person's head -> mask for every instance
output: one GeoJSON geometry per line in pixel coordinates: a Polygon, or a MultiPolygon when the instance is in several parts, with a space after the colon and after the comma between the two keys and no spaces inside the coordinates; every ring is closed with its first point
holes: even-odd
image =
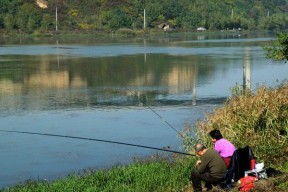
{"type": "Polygon", "coordinates": [[[221,132],[217,129],[215,129],[209,132],[210,137],[211,135],[212,141],[213,142],[215,142],[220,139],[224,137],[222,136],[221,132]]]}
{"type": "Polygon", "coordinates": [[[202,144],[199,143],[195,145],[195,150],[197,155],[202,156],[205,152],[207,148],[202,144]]]}

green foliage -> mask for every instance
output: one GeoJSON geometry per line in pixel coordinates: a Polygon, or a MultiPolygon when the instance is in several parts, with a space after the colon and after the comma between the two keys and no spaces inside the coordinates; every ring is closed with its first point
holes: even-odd
{"type": "Polygon", "coordinates": [[[4,16],[3,23],[5,27],[8,31],[13,30],[15,24],[15,20],[12,14],[7,14],[4,16]]]}
{"type": "Polygon", "coordinates": [[[110,29],[116,29],[128,27],[128,28],[131,27],[132,21],[132,20],[128,15],[127,16],[125,12],[120,9],[114,9],[112,12],[112,16],[109,22],[109,24],[108,24],[110,29]]]}
{"type": "Polygon", "coordinates": [[[242,85],[237,84],[237,85],[232,88],[231,91],[232,97],[237,97],[242,95],[245,94],[245,91],[242,85]]]}
{"type": "Polygon", "coordinates": [[[36,29],[40,27],[40,24],[42,19],[39,12],[38,11],[35,6],[34,6],[31,4],[25,3],[19,7],[16,16],[16,28],[20,29],[21,31],[32,32],[36,29]]]}
{"type": "Polygon", "coordinates": [[[29,180],[24,184],[9,188],[9,186],[2,191],[7,192],[11,191],[15,192],[42,191],[51,191],[55,192],[70,191],[80,192],[85,191],[102,192],[109,191],[130,192],[156,191],[162,192],[177,191],[189,184],[190,173],[195,162],[193,159],[181,159],[174,161],[165,158],[163,159],[158,159],[156,160],[153,158],[147,161],[142,161],[136,162],[128,166],[116,166],[108,170],[103,170],[91,171],[87,170],[82,174],[73,174],[67,178],[65,178],[51,182],[43,181],[37,182],[29,180]]]}
{"type": "Polygon", "coordinates": [[[277,37],[276,41],[274,41],[271,47],[266,46],[264,49],[266,52],[266,58],[276,60],[288,60],[288,33],[279,33],[277,36],[277,37]]]}
{"type": "Polygon", "coordinates": [[[17,11],[17,7],[21,5],[22,4],[22,0],[1,0],[0,3],[0,13],[6,13],[15,14],[17,11]]]}
{"type": "MultiPolygon", "coordinates": [[[[199,139],[208,146],[212,147],[211,138],[207,135],[210,131],[217,128],[222,132],[223,136],[235,144],[237,148],[249,145],[255,154],[258,162],[264,161],[265,165],[281,166],[284,163],[288,161],[287,153],[288,149],[288,83],[285,82],[276,88],[259,87],[255,94],[251,93],[250,91],[242,92],[242,89],[235,88],[235,94],[225,104],[222,108],[218,108],[208,115],[206,121],[199,121],[194,129],[199,139]]],[[[187,146],[187,142],[185,140],[184,144],[191,149],[192,146],[187,146]]]]}
{"type": "Polygon", "coordinates": [[[187,0],[120,0],[116,1],[106,0],[85,0],[81,1],[73,0],[68,1],[54,0],[46,0],[48,8],[42,8],[38,7],[35,1],[19,0],[0,0],[0,29],[18,31],[19,29],[23,32],[31,33],[35,30],[43,30],[50,31],[55,30],[55,13],[57,8],[58,21],[60,30],[73,31],[102,30],[109,31],[123,28],[127,28],[135,30],[143,29],[144,9],[146,13],[146,17],[147,28],[158,28],[158,25],[165,22],[170,24],[170,28],[175,28],[181,30],[196,30],[196,28],[201,26],[211,30],[218,30],[235,29],[240,28],[249,30],[258,29],[281,30],[287,29],[288,23],[288,16],[286,12],[288,8],[287,0],[255,1],[249,0],[239,0],[233,1],[229,0],[217,1],[187,0]],[[14,20],[8,19],[12,13],[14,20]]]}

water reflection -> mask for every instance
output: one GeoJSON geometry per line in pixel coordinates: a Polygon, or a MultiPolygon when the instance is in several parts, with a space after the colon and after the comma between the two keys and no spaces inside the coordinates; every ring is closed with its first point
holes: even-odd
{"type": "Polygon", "coordinates": [[[210,39],[203,36],[197,36],[193,41],[166,41],[166,44],[156,44],[145,38],[142,43],[122,44],[79,45],[59,44],[58,38],[55,45],[35,45],[7,46],[1,47],[0,64],[1,108],[1,113],[6,113],[8,108],[9,114],[20,109],[31,110],[49,110],[70,108],[93,107],[109,105],[133,106],[143,102],[149,105],[172,105],[176,104],[195,105],[202,100],[221,100],[226,98],[229,94],[229,89],[239,82],[240,76],[235,76],[230,71],[238,68],[237,66],[243,65],[243,86],[251,88],[251,64],[263,61],[263,50],[259,45],[263,44],[269,38],[237,39],[241,44],[231,44],[227,47],[226,43],[236,41],[227,39],[210,39]],[[215,84],[213,90],[204,87],[215,84]],[[226,83],[220,83],[224,78],[226,83]],[[225,89],[218,89],[224,85],[225,89]]]}
{"type": "Polygon", "coordinates": [[[58,51],[59,47],[58,40],[56,40],[57,50],[57,57],[58,69],[60,64],[59,53],[59,49],[58,51]]]}
{"type": "Polygon", "coordinates": [[[251,89],[251,55],[250,51],[248,47],[246,47],[244,48],[245,52],[244,50],[244,55],[243,72],[243,85],[244,89],[252,90],[251,89]]]}
{"type": "Polygon", "coordinates": [[[86,106],[119,104],[132,105],[138,100],[142,100],[144,95],[146,97],[145,101],[140,102],[148,102],[150,106],[156,103],[158,98],[169,95],[174,95],[179,93],[190,92],[195,86],[198,70],[198,65],[186,60],[178,60],[174,57],[163,55],[150,55],[146,62],[141,59],[141,55],[136,55],[132,57],[123,56],[119,58],[68,58],[62,57],[57,55],[56,61],[52,56],[34,56],[33,60],[29,57],[18,56],[21,60],[21,64],[19,67],[19,61],[9,58],[10,62],[4,61],[1,62],[1,76],[0,84],[2,88],[1,95],[1,108],[7,108],[10,110],[22,108],[27,110],[36,108],[46,110],[64,107],[70,107],[74,105],[86,106]],[[9,69],[5,67],[9,65],[9,69]]]}

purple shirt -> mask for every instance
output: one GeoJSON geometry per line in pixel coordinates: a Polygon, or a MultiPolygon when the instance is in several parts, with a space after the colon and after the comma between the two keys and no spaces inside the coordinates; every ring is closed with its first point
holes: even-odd
{"type": "Polygon", "coordinates": [[[234,145],[230,142],[227,140],[222,138],[222,139],[217,140],[214,144],[214,146],[215,150],[219,153],[222,158],[229,157],[230,157],[234,154],[233,153],[236,149],[234,145]]]}

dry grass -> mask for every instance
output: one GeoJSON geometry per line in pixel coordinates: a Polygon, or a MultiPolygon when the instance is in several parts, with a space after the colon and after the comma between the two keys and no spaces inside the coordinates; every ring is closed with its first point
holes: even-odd
{"type": "MultiPolygon", "coordinates": [[[[237,148],[249,145],[252,149],[256,157],[258,162],[265,162],[266,166],[276,165],[280,166],[285,162],[287,162],[288,144],[288,83],[282,83],[279,87],[275,88],[260,87],[255,94],[249,92],[239,95],[235,95],[228,100],[224,105],[224,107],[215,109],[212,113],[208,114],[206,120],[198,122],[194,131],[196,131],[199,140],[209,147],[213,147],[208,134],[210,131],[217,128],[222,132],[223,136],[232,142],[237,148]]],[[[191,130],[186,131],[186,137],[189,137],[191,130]]],[[[186,149],[190,147],[186,141],[186,149]]]]}

